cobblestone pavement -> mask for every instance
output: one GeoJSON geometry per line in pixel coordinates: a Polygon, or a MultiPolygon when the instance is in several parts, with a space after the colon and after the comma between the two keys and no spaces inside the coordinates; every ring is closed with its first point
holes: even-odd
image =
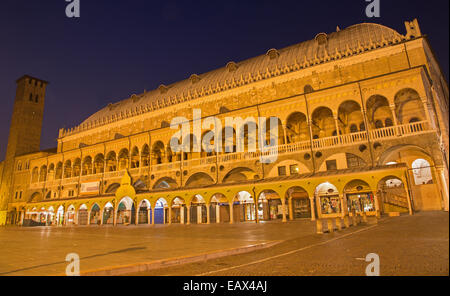
{"type": "Polygon", "coordinates": [[[449,275],[449,214],[444,212],[424,212],[409,216],[385,218],[374,225],[358,226],[336,233],[320,235],[307,235],[292,239],[270,248],[249,253],[189,264],[129,275],[202,275],[225,276],[264,276],[325,275],[364,276],[366,267],[369,263],[365,262],[366,255],[370,253],[378,253],[380,260],[380,274],[386,276],[449,275]]]}
{"type": "Polygon", "coordinates": [[[184,256],[192,256],[225,249],[236,248],[260,243],[290,239],[301,236],[305,236],[314,232],[315,223],[308,220],[299,220],[286,223],[282,223],[277,221],[259,224],[248,223],[198,225],[194,224],[188,225],[122,226],[113,227],[109,226],[45,227],[28,228],[24,227],[0,227],[0,275],[63,275],[68,264],[65,260],[67,254],[74,252],[80,256],[80,270],[83,272],[94,269],[131,264],[184,256]]]}

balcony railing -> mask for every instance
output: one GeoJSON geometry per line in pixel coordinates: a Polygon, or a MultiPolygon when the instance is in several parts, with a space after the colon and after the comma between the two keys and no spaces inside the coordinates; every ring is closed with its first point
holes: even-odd
{"type": "MultiPolygon", "coordinates": [[[[166,163],[151,165],[150,169],[152,173],[175,170],[179,170],[181,167],[186,168],[192,168],[221,163],[235,162],[253,160],[260,160],[266,157],[311,151],[311,141],[313,150],[318,150],[353,145],[366,142],[370,139],[371,141],[383,139],[383,140],[425,133],[430,131],[430,127],[428,121],[422,121],[413,123],[382,128],[378,129],[347,134],[331,137],[322,138],[282,145],[252,152],[240,152],[228,153],[193,159],[166,163]]],[[[108,172],[83,176],[79,177],[65,178],[61,180],[54,180],[50,182],[35,182],[30,185],[30,189],[40,189],[45,186],[48,187],[61,184],[65,185],[97,180],[103,177],[104,179],[123,177],[123,171],[108,172]]],[[[130,169],[131,175],[135,176],[145,171],[148,172],[148,167],[130,169]]]]}

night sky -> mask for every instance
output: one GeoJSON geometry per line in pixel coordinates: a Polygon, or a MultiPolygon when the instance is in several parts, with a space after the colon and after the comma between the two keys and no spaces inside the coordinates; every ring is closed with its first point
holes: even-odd
{"type": "Polygon", "coordinates": [[[427,34],[448,82],[449,68],[449,0],[408,1],[400,0],[381,0],[381,18],[367,18],[365,14],[366,0],[254,1],[241,0],[237,1],[187,1],[183,2],[136,0],[81,0],[81,19],[67,18],[65,14],[66,0],[1,0],[0,8],[0,159],[4,158],[6,148],[17,78],[27,74],[49,81],[47,92],[41,145],[42,149],[55,147],[59,128],[75,126],[107,104],[128,98],[132,94],[157,88],[161,83],[168,84],[188,78],[193,73],[200,74],[223,66],[231,60],[236,62],[262,54],[271,48],[281,48],[314,38],[318,32],[334,33],[337,25],[342,29],[354,24],[364,22],[374,22],[384,24],[405,35],[404,21],[418,18],[422,33],[427,34]]]}

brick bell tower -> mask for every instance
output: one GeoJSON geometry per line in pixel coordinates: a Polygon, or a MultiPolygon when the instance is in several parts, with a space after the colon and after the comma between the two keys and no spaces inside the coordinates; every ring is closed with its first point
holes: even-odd
{"type": "Polygon", "coordinates": [[[43,80],[26,75],[24,75],[16,81],[17,85],[16,93],[11,121],[8,141],[5,159],[3,165],[3,170],[0,174],[1,178],[0,191],[0,225],[5,225],[7,216],[8,202],[12,193],[11,185],[13,181],[13,177],[15,158],[17,156],[39,151],[43,117],[46,87],[49,83],[43,80]]]}

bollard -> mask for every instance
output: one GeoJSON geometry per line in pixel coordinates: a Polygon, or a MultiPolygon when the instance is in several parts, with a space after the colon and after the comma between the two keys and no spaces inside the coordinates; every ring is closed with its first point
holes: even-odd
{"type": "Polygon", "coordinates": [[[316,219],[316,224],[317,234],[323,234],[323,224],[321,219],[316,219]]]}
{"type": "Polygon", "coordinates": [[[334,228],[333,221],[332,219],[327,219],[327,223],[328,231],[329,233],[333,233],[334,232],[334,228]]]}
{"type": "Polygon", "coordinates": [[[362,221],[365,223],[367,223],[367,216],[365,210],[362,214],[362,221]]]}
{"type": "Polygon", "coordinates": [[[337,230],[342,230],[342,222],[340,217],[338,217],[337,219],[336,217],[336,222],[337,230]]]}
{"type": "Polygon", "coordinates": [[[344,219],[344,224],[346,228],[349,228],[350,227],[349,216],[345,216],[344,219]]]}

